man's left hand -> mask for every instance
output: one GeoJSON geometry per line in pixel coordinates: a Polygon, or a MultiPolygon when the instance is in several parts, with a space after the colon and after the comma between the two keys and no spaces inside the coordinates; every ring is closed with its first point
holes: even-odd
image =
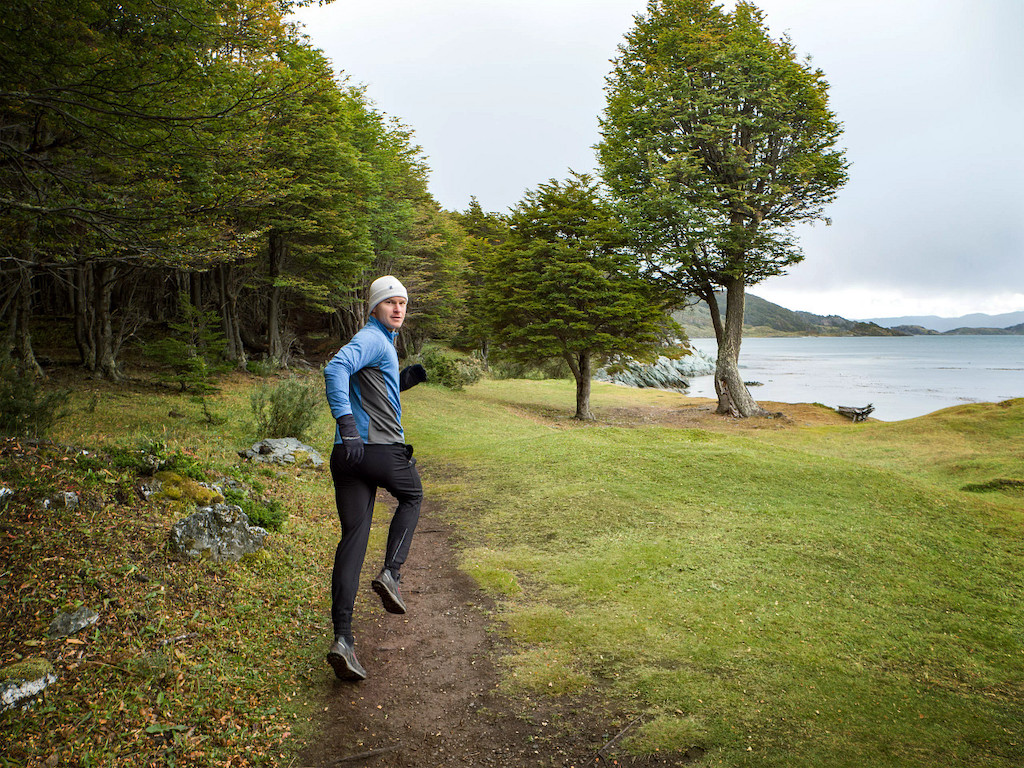
{"type": "Polygon", "coordinates": [[[427,374],[424,368],[421,364],[414,364],[402,370],[399,375],[400,391],[404,391],[420,383],[427,381],[427,374]]]}

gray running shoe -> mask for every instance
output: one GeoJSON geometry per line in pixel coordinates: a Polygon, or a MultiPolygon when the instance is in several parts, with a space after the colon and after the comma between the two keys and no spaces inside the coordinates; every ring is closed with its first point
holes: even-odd
{"type": "Polygon", "coordinates": [[[352,644],[345,637],[337,637],[332,645],[326,657],[328,662],[333,668],[338,679],[349,681],[360,681],[366,679],[367,675],[365,670],[357,659],[352,644]]]}
{"type": "Polygon", "coordinates": [[[396,614],[406,614],[406,606],[400,592],[399,581],[386,567],[371,583],[373,590],[380,596],[384,609],[388,612],[396,614]]]}

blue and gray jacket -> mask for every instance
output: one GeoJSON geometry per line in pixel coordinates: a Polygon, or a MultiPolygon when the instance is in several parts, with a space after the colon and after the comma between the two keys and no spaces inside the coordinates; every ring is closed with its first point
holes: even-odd
{"type": "MultiPolygon", "coordinates": [[[[362,440],[368,444],[385,444],[404,443],[404,434],[401,424],[399,366],[395,343],[398,331],[391,331],[374,316],[327,364],[324,371],[327,398],[334,420],[349,413],[353,415],[362,440]]],[[[335,443],[342,443],[340,429],[336,428],[335,443]]]]}

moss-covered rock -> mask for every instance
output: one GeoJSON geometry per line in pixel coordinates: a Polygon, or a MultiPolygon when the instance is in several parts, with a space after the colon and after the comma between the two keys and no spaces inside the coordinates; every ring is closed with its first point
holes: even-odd
{"type": "Polygon", "coordinates": [[[39,657],[31,657],[4,667],[0,667],[0,683],[23,682],[37,680],[54,674],[54,669],[51,663],[47,659],[39,657]]]}
{"type": "Polygon", "coordinates": [[[53,666],[49,661],[43,658],[30,657],[16,663],[0,668],[0,712],[16,707],[24,707],[30,705],[50,685],[57,679],[53,666]]]}
{"type": "Polygon", "coordinates": [[[176,472],[167,470],[155,473],[154,477],[160,484],[160,489],[153,497],[158,499],[162,498],[181,503],[192,503],[200,507],[205,507],[224,502],[224,497],[216,490],[176,472]]]}

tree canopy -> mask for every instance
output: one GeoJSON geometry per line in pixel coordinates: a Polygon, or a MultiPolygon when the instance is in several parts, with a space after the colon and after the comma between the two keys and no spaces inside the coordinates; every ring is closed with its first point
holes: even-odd
{"type": "Polygon", "coordinates": [[[180,312],[176,297],[185,289],[194,307],[213,305],[222,318],[229,356],[244,366],[246,347],[284,365],[295,338],[293,327],[303,312],[337,313],[336,322],[350,327],[362,319],[358,287],[369,270],[389,267],[402,254],[422,205],[428,201],[425,164],[408,128],[376,111],[363,89],[350,86],[332,72],[332,64],[285,19],[297,0],[188,0],[168,5],[145,0],[114,2],[87,0],[12,0],[0,21],[0,221],[6,236],[0,247],[0,299],[7,343],[24,369],[40,372],[32,349],[30,318],[42,312],[71,316],[83,365],[98,375],[118,378],[121,346],[140,329],[180,312]]]}
{"type": "Polygon", "coordinates": [[[825,74],[797,58],[789,38],[773,39],[757,7],[742,1],[729,13],[709,0],[652,0],[624,41],[607,82],[607,105],[601,121],[602,138],[597,148],[603,176],[649,274],[659,279],[665,291],[699,296],[711,307],[719,344],[717,383],[720,410],[750,415],[760,410],[747,391],[738,372],[745,287],[777,274],[804,257],[791,234],[795,223],[824,219],[824,209],[848,178],[844,152],[835,147],[842,129],[828,106],[825,74]],[[724,324],[714,294],[722,286],[728,297],[724,324]]]}
{"type": "Polygon", "coordinates": [[[791,231],[796,223],[818,219],[846,177],[846,158],[835,147],[840,129],[828,106],[823,73],[798,60],[788,39],[772,39],[757,8],[743,1],[729,14],[709,0],[653,0],[626,38],[609,78],[599,151],[603,184],[580,174],[538,185],[507,216],[484,212],[474,198],[464,213],[444,211],[428,192],[428,165],[411,129],[376,108],[366,88],[353,86],[286,16],[306,0],[186,0],[170,5],[144,0],[13,0],[0,22],[0,251],[0,356],[11,354],[24,372],[44,373],[34,356],[32,325],[44,316],[64,325],[84,366],[95,375],[118,379],[123,354],[179,327],[192,311],[220,319],[224,358],[243,369],[254,356],[284,367],[296,352],[315,356],[351,336],[365,321],[364,287],[382,273],[401,275],[413,298],[399,341],[400,353],[419,352],[429,340],[475,349],[484,359],[545,371],[570,369],[577,382],[577,417],[590,418],[590,379],[594,368],[618,356],[651,357],[670,331],[666,311],[696,295],[708,301],[719,338],[719,409],[748,414],[757,410],[737,373],[745,288],[801,259],[791,231]],[[718,287],[728,295],[724,323],[715,297],[718,287]]]}
{"type": "Polygon", "coordinates": [[[590,384],[594,366],[616,355],[652,357],[663,342],[671,325],[647,284],[639,277],[633,258],[625,251],[626,233],[600,195],[597,183],[587,175],[575,174],[564,183],[553,179],[528,193],[508,218],[509,238],[495,250],[486,270],[482,304],[494,339],[511,357],[536,364],[543,359],[560,358],[566,362],[577,382],[577,419],[593,419],[590,404],[590,384]]]}

